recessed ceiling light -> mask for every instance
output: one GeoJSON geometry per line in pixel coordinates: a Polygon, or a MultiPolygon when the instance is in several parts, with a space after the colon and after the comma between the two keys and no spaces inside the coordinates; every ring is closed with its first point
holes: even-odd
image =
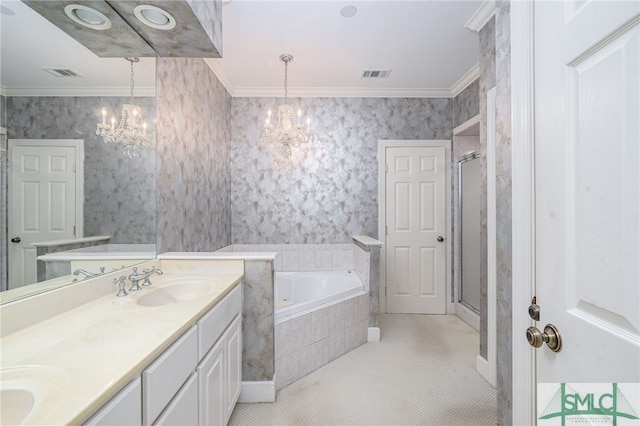
{"type": "Polygon", "coordinates": [[[341,8],[340,12],[343,17],[350,18],[357,14],[357,8],[352,5],[348,5],[341,8]]]}
{"type": "Polygon", "coordinates": [[[139,5],[134,8],[134,13],[137,19],[147,26],[161,30],[171,30],[176,26],[176,22],[173,16],[161,8],[149,5],[139,5]]]}
{"type": "Polygon", "coordinates": [[[66,6],[64,10],[67,16],[75,22],[86,27],[97,30],[103,30],[111,28],[111,21],[107,16],[95,9],[83,5],[71,4],[66,6]]]}

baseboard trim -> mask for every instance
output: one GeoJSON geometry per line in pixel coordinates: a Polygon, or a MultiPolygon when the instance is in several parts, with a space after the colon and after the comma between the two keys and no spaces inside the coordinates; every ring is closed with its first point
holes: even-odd
{"type": "Polygon", "coordinates": [[[276,397],[275,382],[273,381],[243,381],[241,384],[241,391],[238,402],[245,403],[270,402],[274,402],[276,397]]]}
{"type": "Polygon", "coordinates": [[[477,355],[476,362],[476,371],[490,384],[495,388],[496,386],[495,380],[490,371],[489,363],[486,359],[479,355],[477,355]]]}
{"type": "Polygon", "coordinates": [[[368,328],[367,337],[367,341],[370,342],[380,342],[380,337],[381,339],[380,332],[380,328],[378,327],[370,327],[368,328]]]}

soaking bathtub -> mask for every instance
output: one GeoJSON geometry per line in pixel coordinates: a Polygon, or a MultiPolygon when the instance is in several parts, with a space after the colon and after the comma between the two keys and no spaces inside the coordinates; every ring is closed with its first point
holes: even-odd
{"type": "Polygon", "coordinates": [[[339,271],[313,271],[309,272],[275,272],[275,322],[285,317],[296,314],[308,312],[327,304],[364,293],[364,285],[355,272],[339,271]]]}

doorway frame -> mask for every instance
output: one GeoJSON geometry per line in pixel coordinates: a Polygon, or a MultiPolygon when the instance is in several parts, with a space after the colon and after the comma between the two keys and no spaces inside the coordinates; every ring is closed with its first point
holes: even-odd
{"type": "Polygon", "coordinates": [[[511,108],[512,142],[511,146],[512,162],[512,302],[511,310],[512,322],[512,346],[511,350],[512,380],[511,398],[512,402],[512,424],[537,424],[536,419],[535,353],[527,343],[523,332],[532,324],[527,309],[535,292],[535,163],[534,151],[535,145],[534,122],[534,57],[533,2],[512,2],[510,6],[511,50],[511,108]],[[514,398],[514,389],[518,389],[519,398],[514,398]]]}
{"type": "Polygon", "coordinates": [[[452,279],[451,256],[452,221],[451,194],[451,140],[378,140],[378,239],[383,242],[380,252],[380,266],[379,313],[387,313],[386,304],[386,235],[385,231],[386,217],[386,192],[385,188],[386,176],[385,166],[386,160],[386,148],[397,147],[441,147],[445,149],[445,218],[446,222],[445,237],[445,266],[446,270],[445,281],[445,297],[446,313],[451,314],[455,312],[451,298],[452,279]]]}

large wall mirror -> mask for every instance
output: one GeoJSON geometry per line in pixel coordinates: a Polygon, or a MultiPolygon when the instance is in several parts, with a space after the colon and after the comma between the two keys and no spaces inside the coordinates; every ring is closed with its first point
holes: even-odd
{"type": "MultiPolygon", "coordinates": [[[[11,251],[25,239],[25,235],[16,235],[16,217],[23,217],[22,228],[30,232],[40,226],[36,218],[46,215],[52,217],[50,223],[66,223],[63,215],[72,215],[75,234],[70,239],[104,236],[109,239],[76,245],[61,245],[65,250],[97,244],[118,247],[155,253],[156,217],[155,187],[156,171],[155,140],[150,147],[139,148],[132,158],[120,142],[107,142],[95,132],[105,110],[107,124],[114,115],[119,122],[123,105],[131,103],[138,105],[151,133],[155,132],[155,58],[142,58],[133,64],[134,95],[131,99],[131,63],[123,58],[100,58],[18,0],[0,0],[1,57],[0,62],[0,144],[1,163],[0,167],[2,210],[0,214],[0,229],[2,233],[0,286],[5,296],[13,291],[23,297],[52,287],[51,275],[39,274],[26,281],[15,278],[16,263],[11,251]],[[30,198],[22,193],[29,185],[36,187],[31,181],[19,181],[15,173],[31,168],[66,168],[82,175],[78,182],[77,199],[70,203],[60,188],[62,184],[49,185],[52,192],[49,198],[30,198]],[[19,164],[17,157],[29,159],[19,164]],[[50,150],[54,156],[44,156],[50,150]]],[[[77,275],[62,273],[55,281],[54,287],[85,278],[83,274],[77,275]]],[[[54,235],[43,238],[46,242],[68,240],[70,236],[54,235]]],[[[114,269],[115,264],[104,262],[106,272],[114,269]]],[[[0,296],[0,302],[14,299],[0,296]]]]}

